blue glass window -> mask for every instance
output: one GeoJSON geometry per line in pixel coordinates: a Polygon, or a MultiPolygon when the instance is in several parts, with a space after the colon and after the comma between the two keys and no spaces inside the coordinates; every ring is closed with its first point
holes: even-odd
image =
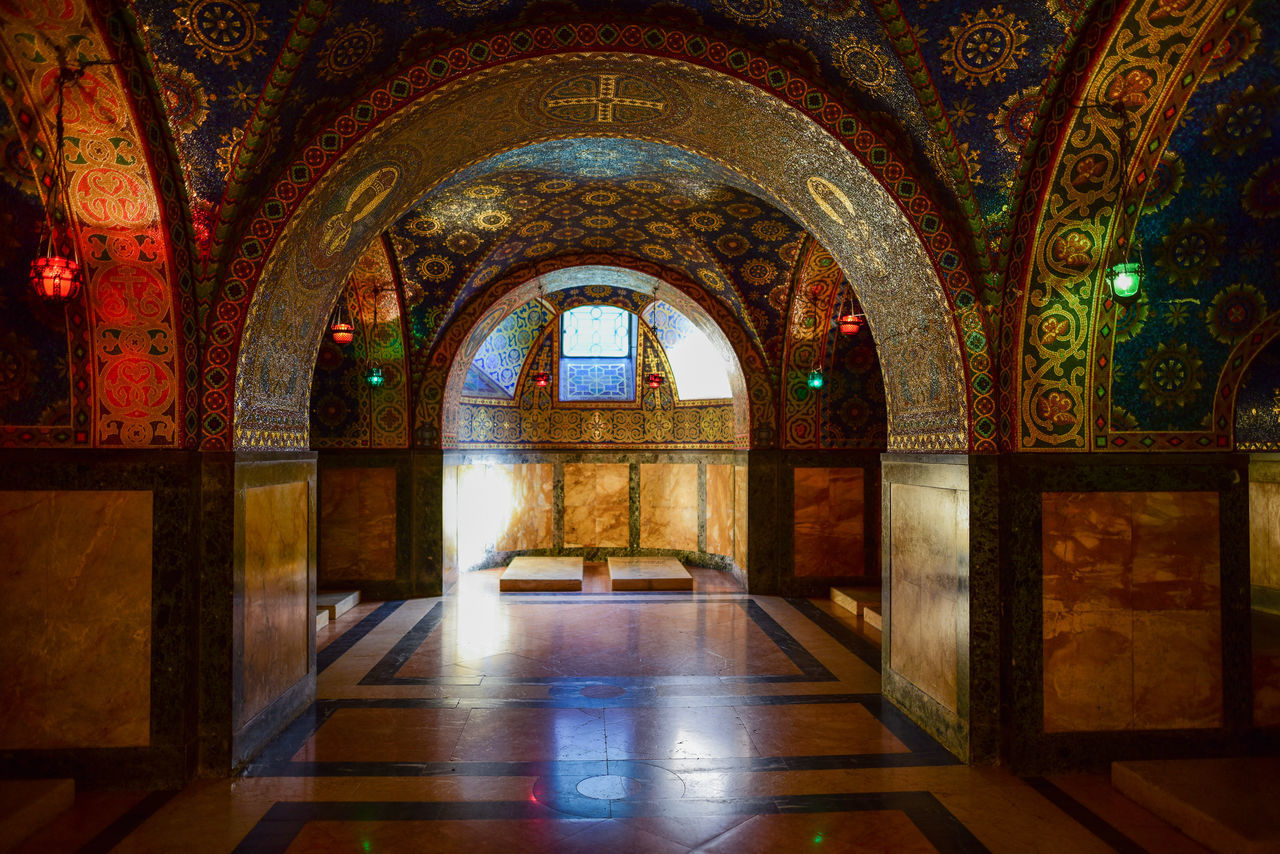
{"type": "Polygon", "coordinates": [[[636,319],[630,312],[617,307],[602,305],[587,305],[568,310],[561,317],[560,399],[564,401],[631,401],[635,399],[635,357],[636,319]]]}

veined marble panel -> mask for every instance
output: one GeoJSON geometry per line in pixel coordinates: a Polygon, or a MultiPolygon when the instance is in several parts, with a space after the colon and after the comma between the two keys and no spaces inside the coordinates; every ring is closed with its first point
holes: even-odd
{"type": "Polygon", "coordinates": [[[326,579],[347,580],[387,580],[396,578],[396,470],[392,468],[351,467],[323,469],[320,474],[320,558],[318,570],[321,586],[326,579]]]}
{"type": "Polygon", "coordinates": [[[734,561],[738,568],[745,571],[748,565],[748,545],[747,532],[748,510],[748,486],[747,465],[734,465],[734,513],[733,517],[734,545],[733,553],[734,561]]]}
{"type": "Polygon", "coordinates": [[[864,472],[859,468],[795,468],[794,473],[794,509],[793,513],[794,571],[797,577],[827,577],[861,575],[865,570],[864,472]]]}
{"type": "Polygon", "coordinates": [[[498,533],[495,546],[498,551],[509,551],[552,548],[553,544],[553,513],[554,465],[550,463],[518,463],[495,467],[507,471],[509,480],[509,510],[505,524],[498,533]]]}
{"type": "Polygon", "coordinates": [[[640,547],[696,551],[698,547],[698,510],[697,465],[677,463],[647,463],[640,465],[640,547]]]}
{"type": "Polygon", "coordinates": [[[1044,728],[1048,732],[1217,727],[1222,720],[1219,527],[1217,492],[1064,492],[1042,494],[1043,638],[1044,728]]]}
{"type": "Polygon", "coordinates": [[[709,553],[723,555],[732,555],[733,551],[734,496],[733,491],[733,465],[708,464],[706,468],[706,549],[709,553]]]}
{"type": "Polygon", "coordinates": [[[629,545],[629,487],[630,467],[629,463],[565,463],[564,468],[564,545],[569,548],[584,547],[602,547],[625,548],[629,545]]]}
{"type": "Polygon", "coordinates": [[[150,744],[153,499],[151,491],[0,491],[0,539],[6,555],[0,580],[0,690],[7,699],[0,714],[0,750],[143,747],[150,744]]]}
{"type": "Polygon", "coordinates": [[[244,613],[243,700],[236,724],[241,727],[308,673],[308,485],[306,481],[245,488],[244,531],[244,613]]]}
{"type": "Polygon", "coordinates": [[[1280,483],[1253,481],[1249,485],[1251,583],[1256,586],[1280,589],[1280,483]]]}
{"type": "Polygon", "coordinates": [[[950,710],[956,711],[959,652],[957,642],[957,624],[961,585],[956,570],[962,545],[957,525],[960,496],[956,490],[909,484],[891,483],[891,609],[892,631],[890,665],[895,671],[950,710]]]}
{"type": "Polygon", "coordinates": [[[446,589],[455,581],[458,570],[458,481],[459,467],[455,465],[448,465],[443,467],[442,482],[442,549],[443,553],[442,580],[446,589]]]}

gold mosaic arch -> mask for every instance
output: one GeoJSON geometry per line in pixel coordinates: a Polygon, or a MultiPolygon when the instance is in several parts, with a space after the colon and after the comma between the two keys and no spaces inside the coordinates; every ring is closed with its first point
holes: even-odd
{"type": "Polygon", "coordinates": [[[855,284],[880,352],[886,380],[891,449],[961,451],[968,448],[968,411],[962,345],[941,283],[920,240],[896,202],[856,156],[814,122],[753,85],[705,68],[669,59],[623,54],[572,54],[521,60],[477,72],[406,107],[358,142],[303,201],[266,260],[244,324],[236,374],[235,441],[237,448],[306,446],[309,379],[328,310],[346,273],[367,241],[458,168],[503,150],[549,139],[599,136],[598,122],[584,112],[540,109],[541,99],[564,92],[569,81],[612,75],[647,82],[644,101],[653,102],[655,91],[670,99],[671,110],[637,109],[627,113],[627,123],[609,128],[618,136],[634,135],[678,147],[734,168],[821,240],[855,284]]]}
{"type": "Polygon", "coordinates": [[[87,326],[87,352],[82,360],[72,352],[70,369],[73,373],[86,367],[92,405],[88,424],[75,424],[75,443],[106,447],[176,447],[183,443],[182,365],[179,310],[173,293],[177,272],[147,145],[129,93],[89,4],[70,0],[64,3],[17,4],[0,17],[0,60],[16,82],[15,88],[0,87],[10,111],[32,117],[30,130],[17,121],[29,158],[43,178],[53,165],[32,150],[37,143],[45,153],[53,151],[58,69],[57,47],[67,47],[67,63],[84,68],[81,78],[64,89],[65,157],[68,186],[63,204],[70,213],[71,230],[85,271],[86,286],[71,312],[82,312],[87,326]]]}
{"type": "Polygon", "coordinates": [[[443,394],[439,409],[431,407],[419,412],[429,418],[439,412],[443,446],[452,447],[456,441],[458,409],[461,403],[463,384],[474,357],[490,332],[518,308],[546,293],[578,285],[604,285],[645,292],[657,287],[658,297],[674,307],[711,340],[728,369],[733,404],[734,433],[741,448],[746,448],[752,419],[747,383],[737,352],[722,328],[697,301],[676,287],[653,275],[610,265],[585,264],[550,271],[529,279],[503,294],[476,319],[468,324],[468,317],[457,318],[464,330],[460,347],[449,347],[447,343],[456,338],[448,329],[442,337],[445,352],[434,363],[449,359],[443,394]]]}
{"type": "MultiPolygon", "coordinates": [[[[1016,386],[1014,450],[1104,450],[1112,445],[1109,393],[1113,340],[1101,331],[1115,326],[1118,306],[1103,294],[1103,272],[1112,247],[1130,239],[1147,188],[1146,184],[1212,57],[1213,48],[1249,4],[1227,0],[1173,3],[1167,0],[1137,0],[1122,11],[1100,45],[1089,46],[1090,74],[1079,91],[1059,93],[1070,111],[1034,213],[1030,254],[1009,284],[1016,299],[1013,317],[1016,386]],[[1120,133],[1125,121],[1134,137],[1128,162],[1120,162],[1120,133]],[[1123,103],[1124,122],[1112,111],[1095,105],[1123,103]],[[1127,204],[1117,211],[1117,190],[1124,184],[1127,204]]],[[[1170,445],[1196,448],[1182,436],[1170,445]]],[[[1151,437],[1156,447],[1165,447],[1158,436],[1151,437]]]]}

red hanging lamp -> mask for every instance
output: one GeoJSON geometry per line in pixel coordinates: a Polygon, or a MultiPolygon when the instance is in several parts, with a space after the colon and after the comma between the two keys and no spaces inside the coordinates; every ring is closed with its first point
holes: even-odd
{"type": "Polygon", "coordinates": [[[647,375],[645,379],[647,386],[651,389],[657,389],[661,387],[665,379],[662,374],[654,372],[647,375]]]}
{"type": "Polygon", "coordinates": [[[332,316],[329,328],[332,340],[339,345],[347,345],[353,342],[355,334],[355,327],[345,310],[345,294],[341,294],[332,316]]]}
{"type": "MultiPolygon", "coordinates": [[[[84,283],[84,272],[77,255],[74,235],[69,224],[69,209],[64,213],[60,211],[62,199],[67,183],[64,149],[64,89],[67,84],[77,82],[84,73],[84,67],[72,68],[63,63],[60,68],[57,80],[57,103],[55,115],[55,145],[52,174],[48,188],[46,211],[41,254],[32,260],[29,270],[29,282],[39,296],[48,301],[68,301],[77,298],[84,283]]],[[[59,51],[59,61],[64,59],[63,52],[59,51]]]]}
{"type": "Polygon", "coordinates": [[[549,386],[551,381],[551,376],[549,372],[545,371],[535,371],[532,375],[532,379],[535,386],[539,388],[545,388],[549,386]]]}
{"type": "Polygon", "coordinates": [[[837,319],[837,325],[841,334],[847,336],[853,336],[858,334],[864,321],[864,317],[853,312],[851,287],[842,294],[840,309],[837,319]]]}

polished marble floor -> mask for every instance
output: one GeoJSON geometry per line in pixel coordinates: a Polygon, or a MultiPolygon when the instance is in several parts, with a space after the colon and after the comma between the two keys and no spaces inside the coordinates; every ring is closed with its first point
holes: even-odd
{"type": "Polygon", "coordinates": [[[363,604],[319,633],[318,700],[236,780],[200,781],[177,793],[86,793],[67,818],[23,847],[22,851],[219,852],[581,852],[1004,851],[1010,852],[1199,851],[1197,846],[1112,790],[1103,777],[1084,775],[1022,780],[1002,770],[961,766],[881,697],[877,633],[838,618],[827,602],[744,595],[725,574],[695,569],[695,592],[608,592],[602,565],[588,565],[581,593],[498,593],[498,570],[472,573],[446,598],[363,604]]]}

